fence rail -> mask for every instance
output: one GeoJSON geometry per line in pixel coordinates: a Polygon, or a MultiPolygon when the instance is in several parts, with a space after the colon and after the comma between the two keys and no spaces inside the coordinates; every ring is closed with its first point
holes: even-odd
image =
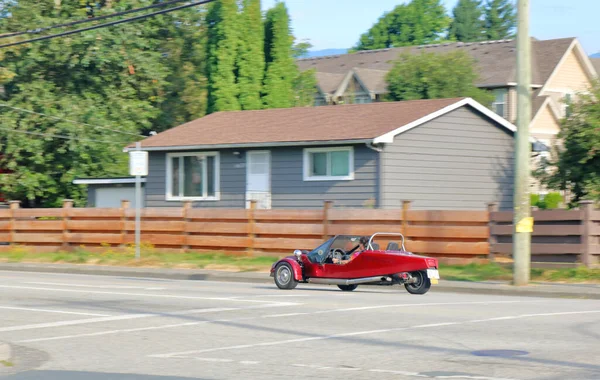
{"type": "MultiPolygon", "coordinates": [[[[406,240],[406,248],[412,252],[441,258],[478,259],[512,257],[513,212],[499,212],[493,204],[485,211],[430,211],[412,210],[409,202],[404,202],[402,209],[394,210],[364,209],[334,209],[331,202],[326,202],[321,210],[256,210],[256,203],[252,202],[249,209],[196,209],[189,202],[180,208],[146,208],[141,211],[141,241],[161,249],[180,251],[221,251],[232,254],[263,254],[277,256],[285,255],[296,249],[313,249],[328,237],[339,234],[370,235],[379,231],[404,233],[406,240]]],[[[7,250],[16,245],[28,246],[40,251],[67,250],[82,246],[90,249],[123,246],[134,242],[135,212],[125,200],[120,208],[74,208],[71,200],[65,200],[62,209],[21,209],[18,202],[10,202],[10,209],[0,209],[0,242],[5,244],[0,249],[7,250]]],[[[600,256],[600,211],[594,209],[590,202],[583,202],[581,209],[571,210],[536,211],[532,212],[535,222],[532,237],[532,261],[542,261],[596,265],[600,256]]],[[[379,244],[383,247],[390,241],[380,240],[379,244]]]]}

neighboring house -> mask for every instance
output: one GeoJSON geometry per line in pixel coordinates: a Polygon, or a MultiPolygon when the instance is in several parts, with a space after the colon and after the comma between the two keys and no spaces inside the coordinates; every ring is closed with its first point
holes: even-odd
{"type": "MultiPolygon", "coordinates": [[[[361,51],[355,53],[302,59],[296,60],[301,70],[315,69],[318,83],[318,93],[315,99],[315,105],[377,102],[382,100],[386,93],[385,77],[401,53],[406,52],[417,54],[421,52],[446,53],[458,50],[467,51],[476,61],[480,79],[476,86],[495,92],[495,101],[489,106],[497,113],[515,125],[517,116],[516,107],[517,100],[516,89],[516,40],[502,40],[468,43],[450,43],[361,51]]],[[[530,126],[531,135],[550,146],[559,130],[559,121],[566,114],[567,106],[563,100],[569,101],[577,91],[585,91],[598,71],[594,66],[576,38],[562,38],[564,39],[542,40],[532,39],[532,122],[530,126]]]]}
{"type": "MultiPolygon", "coordinates": [[[[217,112],[141,140],[141,149],[149,152],[149,171],[145,185],[145,202],[147,207],[181,207],[183,201],[192,201],[194,207],[248,208],[249,200],[256,200],[259,208],[321,208],[325,200],[334,201],[334,207],[359,207],[400,208],[403,200],[412,200],[414,209],[485,209],[489,202],[498,202],[502,209],[512,209],[514,137],[515,126],[470,98],[460,98],[315,107],[304,107],[248,111],[217,112]]],[[[133,144],[124,151],[135,149],[133,144]]]]}
{"type": "MultiPolygon", "coordinates": [[[[104,208],[117,208],[121,207],[121,202],[125,200],[130,202],[130,208],[136,208],[135,193],[135,177],[124,177],[122,178],[95,178],[77,179],[73,181],[74,184],[87,186],[87,207],[104,208]]],[[[146,179],[142,177],[142,200],[144,200],[144,186],[146,179]]],[[[141,207],[144,207],[145,202],[142,201],[141,207]]]]}

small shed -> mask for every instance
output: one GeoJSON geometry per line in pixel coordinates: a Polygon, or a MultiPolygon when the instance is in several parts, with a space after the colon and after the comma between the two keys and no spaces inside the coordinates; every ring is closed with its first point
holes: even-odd
{"type": "MultiPolygon", "coordinates": [[[[104,208],[115,208],[120,207],[123,200],[130,201],[130,207],[136,207],[135,187],[136,177],[120,177],[118,178],[83,178],[74,180],[73,183],[79,185],[86,185],[88,194],[87,201],[87,207],[104,208]]],[[[146,178],[141,178],[142,202],[141,207],[145,207],[145,186],[146,178]]]]}

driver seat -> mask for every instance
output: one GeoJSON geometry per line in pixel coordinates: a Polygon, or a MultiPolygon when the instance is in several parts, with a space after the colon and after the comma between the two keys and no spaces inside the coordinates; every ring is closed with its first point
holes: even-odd
{"type": "Polygon", "coordinates": [[[398,243],[394,242],[389,242],[387,246],[386,250],[393,251],[397,251],[399,250],[399,246],[398,243]]]}

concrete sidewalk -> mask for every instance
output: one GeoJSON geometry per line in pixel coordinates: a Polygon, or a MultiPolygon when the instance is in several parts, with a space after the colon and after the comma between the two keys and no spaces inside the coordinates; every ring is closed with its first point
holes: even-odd
{"type": "MultiPolygon", "coordinates": [[[[13,271],[99,275],[124,277],[155,278],[179,280],[217,281],[249,283],[275,284],[267,272],[237,272],[206,270],[147,268],[138,268],[92,265],[52,264],[6,263],[0,263],[0,271],[13,271]]],[[[561,298],[600,299],[600,285],[594,284],[567,284],[545,283],[533,283],[528,286],[520,287],[511,286],[508,282],[496,281],[479,282],[445,281],[441,280],[439,284],[433,285],[432,291],[439,292],[523,296],[561,298]]]]}

